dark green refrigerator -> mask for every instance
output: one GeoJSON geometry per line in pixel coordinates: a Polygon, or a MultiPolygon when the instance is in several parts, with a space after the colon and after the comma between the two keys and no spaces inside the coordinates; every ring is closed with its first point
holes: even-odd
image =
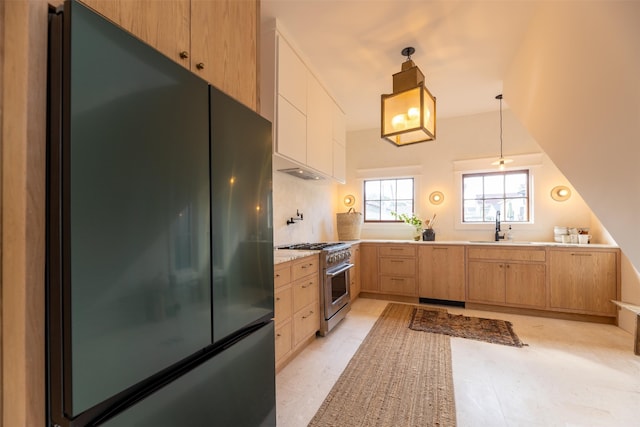
{"type": "Polygon", "coordinates": [[[273,301],[272,152],[271,123],[77,1],[70,1],[50,15],[49,105],[47,247],[47,391],[50,426],[242,426],[275,425],[275,391],[273,301]]]}

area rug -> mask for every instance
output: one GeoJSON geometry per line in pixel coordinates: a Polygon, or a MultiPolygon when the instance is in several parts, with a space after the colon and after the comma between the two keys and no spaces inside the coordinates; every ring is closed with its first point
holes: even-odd
{"type": "Polygon", "coordinates": [[[411,317],[409,328],[413,330],[464,338],[517,347],[523,347],[525,344],[518,337],[514,331],[512,323],[503,320],[479,318],[460,315],[456,315],[440,310],[431,310],[420,308],[414,308],[411,317]]]}
{"type": "Polygon", "coordinates": [[[452,372],[450,339],[447,335],[422,333],[408,328],[415,306],[390,303],[386,307],[330,392],[309,425],[313,427],[370,427],[456,426],[456,417],[452,372]]]}

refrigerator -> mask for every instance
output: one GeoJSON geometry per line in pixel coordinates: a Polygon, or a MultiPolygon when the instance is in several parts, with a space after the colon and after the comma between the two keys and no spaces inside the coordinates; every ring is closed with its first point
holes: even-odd
{"type": "Polygon", "coordinates": [[[275,426],[275,394],[273,297],[272,156],[271,123],[76,0],[68,2],[50,14],[49,39],[47,177],[47,266],[46,270],[47,412],[50,426],[275,426]]]}

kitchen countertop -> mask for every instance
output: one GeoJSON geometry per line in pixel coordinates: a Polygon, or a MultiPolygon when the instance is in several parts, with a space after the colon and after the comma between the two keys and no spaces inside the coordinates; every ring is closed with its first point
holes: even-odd
{"type": "Polygon", "coordinates": [[[318,250],[302,250],[280,249],[274,249],[274,264],[278,264],[309,256],[314,255],[321,252],[318,250]]]}
{"type": "Polygon", "coordinates": [[[575,244],[551,242],[539,241],[501,241],[497,242],[488,240],[484,241],[465,241],[461,240],[447,241],[440,240],[436,241],[425,241],[380,239],[363,239],[365,240],[352,241],[348,242],[353,244],[358,243],[396,243],[426,245],[456,245],[479,246],[483,245],[488,246],[513,246],[536,247],[542,247],[579,248],[618,248],[618,245],[602,244],[575,244]]]}

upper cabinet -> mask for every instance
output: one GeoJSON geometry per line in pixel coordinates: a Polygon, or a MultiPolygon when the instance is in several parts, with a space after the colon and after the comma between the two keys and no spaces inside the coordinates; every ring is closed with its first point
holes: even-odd
{"type": "Polygon", "coordinates": [[[259,0],[221,0],[211,1],[189,0],[83,0],[83,2],[104,16],[125,29],[178,63],[189,69],[216,87],[254,110],[257,110],[257,33],[259,14],[259,0]]]}
{"type": "Polygon", "coordinates": [[[261,91],[261,114],[274,123],[274,151],[280,162],[292,167],[303,167],[326,177],[345,183],[346,153],[346,134],[344,114],[320,80],[296,49],[290,39],[284,35],[281,27],[274,21],[271,27],[265,29],[261,43],[262,50],[260,87],[261,91]]]}

